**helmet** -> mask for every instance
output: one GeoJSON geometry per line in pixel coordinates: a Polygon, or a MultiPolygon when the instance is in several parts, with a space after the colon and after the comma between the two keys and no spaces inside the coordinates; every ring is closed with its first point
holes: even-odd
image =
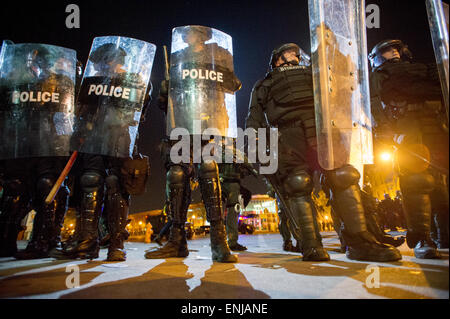
{"type": "Polygon", "coordinates": [[[397,48],[401,59],[406,60],[412,60],[412,54],[407,45],[406,45],[400,40],[384,40],[375,45],[371,52],[368,56],[369,60],[370,60],[372,69],[374,69],[382,65],[386,60],[382,55],[386,50],[392,47],[397,48]]]}
{"type": "Polygon", "coordinates": [[[183,28],[183,33],[182,37],[183,41],[187,43],[187,36],[192,33],[194,33],[198,35],[199,36],[199,40],[203,43],[211,39],[212,37],[212,32],[211,28],[202,26],[193,25],[191,26],[187,26],[183,28]]]}
{"type": "Polygon", "coordinates": [[[95,64],[107,64],[110,62],[115,61],[119,64],[125,64],[125,56],[127,55],[126,51],[122,48],[117,46],[113,43],[106,43],[97,48],[89,57],[89,61],[90,60],[95,64]]]}
{"type": "Polygon", "coordinates": [[[278,59],[281,55],[282,57],[283,52],[290,50],[295,50],[297,54],[296,54],[300,62],[301,58],[300,51],[301,51],[300,47],[297,44],[293,43],[287,43],[280,46],[273,50],[271,56],[269,65],[271,69],[275,69],[275,63],[278,59]]]}

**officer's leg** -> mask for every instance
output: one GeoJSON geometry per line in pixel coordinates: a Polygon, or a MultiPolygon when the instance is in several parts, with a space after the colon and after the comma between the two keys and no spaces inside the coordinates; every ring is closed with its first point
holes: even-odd
{"type": "Polygon", "coordinates": [[[169,205],[169,213],[171,214],[172,224],[170,228],[169,240],[162,248],[155,250],[150,250],[145,253],[145,258],[150,259],[177,257],[185,257],[189,255],[186,238],[185,225],[187,218],[187,212],[191,200],[190,177],[183,166],[177,165],[172,165],[167,173],[167,188],[166,188],[169,205]]]}
{"type": "Polygon", "coordinates": [[[438,248],[442,249],[449,248],[449,195],[448,190],[447,177],[441,174],[436,174],[437,176],[436,186],[433,192],[430,194],[431,198],[432,207],[434,218],[434,222],[436,234],[436,243],[438,248]]]}
{"type": "Polygon", "coordinates": [[[391,245],[383,244],[377,241],[373,235],[368,231],[358,183],[360,176],[359,172],[351,165],[347,165],[338,169],[327,172],[327,182],[331,189],[332,195],[332,206],[343,222],[344,229],[341,232],[347,246],[347,257],[351,259],[374,261],[393,261],[401,259],[401,255],[399,251],[391,245]]]}
{"type": "Polygon", "coordinates": [[[33,204],[36,214],[33,223],[32,237],[25,250],[18,253],[14,256],[18,259],[27,259],[44,258],[49,256],[50,244],[50,240],[54,227],[56,208],[57,204],[55,198],[51,203],[47,204],[45,202],[46,197],[50,192],[53,186],[56,181],[56,177],[52,174],[47,172],[43,175],[38,174],[36,190],[33,200],[33,204]]]}
{"type": "Polygon", "coordinates": [[[126,259],[123,242],[127,239],[129,235],[126,229],[129,207],[129,195],[121,189],[119,177],[111,170],[109,175],[105,178],[106,189],[105,204],[104,208],[107,215],[107,225],[110,238],[107,259],[109,261],[125,261],[126,259]]]}
{"type": "Polygon", "coordinates": [[[3,194],[0,203],[0,257],[7,257],[14,256],[17,251],[17,238],[18,234],[21,229],[21,220],[28,214],[31,209],[29,193],[25,182],[19,179],[8,179],[4,181],[3,188],[3,194]]]}
{"type": "Polygon", "coordinates": [[[223,187],[222,189],[225,200],[226,212],[225,222],[229,248],[233,251],[243,251],[248,249],[244,246],[238,243],[238,226],[239,210],[236,209],[236,205],[239,204],[240,185],[238,182],[230,181],[232,182],[225,181],[221,184],[223,187]]]}
{"type": "Polygon", "coordinates": [[[289,230],[287,217],[281,206],[279,201],[277,201],[278,206],[278,210],[279,222],[278,226],[281,237],[282,235],[283,243],[283,250],[288,251],[293,251],[294,247],[292,243],[290,230],[289,230]]]}
{"type": "Polygon", "coordinates": [[[49,242],[49,250],[56,248],[60,244],[61,240],[61,230],[68,207],[69,198],[70,192],[68,188],[65,184],[62,184],[55,198],[56,204],[55,216],[54,221],[50,235],[49,242]]]}
{"type": "Polygon", "coordinates": [[[302,251],[304,261],[323,261],[331,259],[323,247],[321,241],[321,237],[317,225],[314,207],[311,197],[312,187],[312,183],[311,178],[307,172],[303,170],[295,170],[284,181],[284,188],[288,195],[288,201],[290,208],[294,215],[295,220],[300,229],[301,241],[301,253],[302,251]]]}
{"type": "Polygon", "coordinates": [[[223,221],[221,190],[217,163],[213,161],[208,161],[206,162],[202,162],[199,167],[199,184],[202,196],[203,202],[205,206],[207,219],[211,223],[210,234],[212,257],[213,261],[224,262],[237,262],[237,256],[231,254],[230,250],[226,241],[226,233],[223,221]]]}
{"type": "Polygon", "coordinates": [[[66,257],[71,258],[93,259],[98,257],[99,248],[98,237],[98,224],[99,218],[102,208],[104,192],[104,177],[96,170],[88,170],[90,169],[84,171],[80,179],[81,195],[79,213],[79,230],[76,241],[71,245],[65,246],[64,253],[66,257]]]}
{"type": "Polygon", "coordinates": [[[400,176],[400,186],[403,196],[403,205],[406,213],[407,225],[407,243],[410,248],[414,248],[414,253],[417,258],[440,258],[435,243],[431,240],[430,234],[431,224],[431,211],[432,213],[430,194],[433,190],[435,186],[435,180],[432,175],[425,172],[414,174],[404,174],[400,176]]]}
{"type": "Polygon", "coordinates": [[[376,212],[376,207],[373,202],[371,195],[361,190],[361,198],[364,210],[367,227],[368,231],[374,235],[379,242],[389,244],[397,247],[401,245],[405,242],[405,238],[401,235],[398,239],[385,233],[381,227],[376,220],[375,216],[376,212]]]}

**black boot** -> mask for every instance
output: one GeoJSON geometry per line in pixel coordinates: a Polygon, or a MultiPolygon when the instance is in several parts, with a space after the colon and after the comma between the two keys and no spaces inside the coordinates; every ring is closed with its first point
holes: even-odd
{"type": "Polygon", "coordinates": [[[64,219],[68,208],[68,203],[70,191],[64,184],[58,192],[55,199],[56,201],[56,205],[55,216],[53,225],[52,229],[50,233],[49,244],[49,250],[51,251],[59,247],[61,242],[61,230],[63,226],[64,219]]]}
{"type": "Polygon", "coordinates": [[[178,224],[172,223],[170,230],[169,239],[167,243],[162,247],[158,249],[154,249],[146,251],[145,258],[150,259],[157,259],[177,257],[186,257],[189,255],[189,251],[187,245],[185,228],[185,224],[178,224]]]}
{"type": "Polygon", "coordinates": [[[217,221],[211,221],[210,235],[212,258],[212,260],[223,263],[235,263],[238,259],[236,255],[231,254],[230,249],[228,246],[226,239],[226,233],[225,226],[221,220],[217,221]]]}
{"type": "Polygon", "coordinates": [[[22,219],[28,214],[31,209],[30,200],[25,184],[21,181],[17,179],[5,181],[3,192],[3,196],[0,200],[0,257],[13,257],[17,252],[17,240],[18,234],[23,228],[21,224],[22,219]]]}
{"type": "MultiPolygon", "coordinates": [[[[417,174],[418,175],[407,176],[402,180],[401,178],[401,186],[403,186],[403,203],[405,210],[407,221],[407,236],[406,240],[409,248],[414,248],[415,258],[426,259],[440,258],[440,254],[437,250],[435,243],[432,241],[430,233],[431,227],[431,202],[429,194],[426,190],[420,193],[417,189],[410,186],[416,179],[421,180],[428,177],[417,174]]],[[[432,180],[432,177],[427,176],[432,180]]]]}
{"type": "MultiPolygon", "coordinates": [[[[129,234],[126,229],[128,214],[128,200],[117,191],[113,191],[112,193],[108,190],[105,206],[108,216],[108,230],[110,237],[107,258],[108,261],[126,261],[126,254],[123,242],[128,238],[129,234]]],[[[106,181],[107,189],[112,185],[108,185],[109,176],[106,181]]]]}
{"type": "Polygon", "coordinates": [[[343,221],[343,229],[341,233],[347,247],[346,254],[349,259],[367,261],[379,261],[383,262],[390,261],[396,261],[402,258],[400,252],[394,247],[390,245],[381,243],[368,231],[358,185],[352,185],[344,189],[338,189],[333,191],[333,199],[332,204],[336,212],[343,221]]]}
{"type": "Polygon", "coordinates": [[[66,245],[63,251],[65,258],[74,259],[78,258],[85,259],[93,259],[98,258],[99,249],[98,230],[98,224],[103,202],[104,186],[102,176],[94,172],[88,172],[83,174],[80,181],[82,189],[82,195],[80,209],[79,232],[75,241],[73,241],[70,245],[66,245]]]}
{"type": "Polygon", "coordinates": [[[290,239],[283,242],[283,250],[286,251],[291,252],[295,252],[300,253],[301,251],[300,247],[300,243],[298,241],[296,246],[295,247],[290,239]]]}
{"type": "Polygon", "coordinates": [[[230,245],[229,242],[228,242],[230,250],[233,251],[246,251],[247,249],[247,247],[242,245],[238,243],[237,242],[230,245]]]}
{"type": "Polygon", "coordinates": [[[185,224],[187,217],[187,212],[190,202],[190,178],[181,166],[172,166],[167,173],[167,197],[169,206],[170,222],[172,224],[167,223],[164,227],[170,225],[170,230],[168,242],[162,247],[158,249],[153,249],[146,251],[145,258],[150,259],[155,259],[177,257],[187,257],[189,254],[186,237],[185,224]]]}
{"type": "Polygon", "coordinates": [[[210,231],[211,248],[213,261],[228,263],[232,263],[237,262],[237,255],[232,255],[227,242],[227,236],[223,219],[221,190],[219,180],[219,175],[217,165],[214,161],[201,163],[199,170],[199,183],[203,201],[205,207],[207,220],[209,221],[211,226],[210,231]]]}
{"type": "Polygon", "coordinates": [[[303,261],[325,261],[330,260],[330,256],[323,247],[321,241],[321,236],[318,230],[318,227],[314,216],[313,205],[310,199],[307,196],[289,197],[289,203],[291,210],[295,215],[296,221],[299,227],[300,235],[301,239],[300,246],[303,257],[303,261]]]}
{"type": "Polygon", "coordinates": [[[50,243],[54,232],[57,203],[56,198],[49,204],[45,204],[45,198],[53,186],[55,179],[49,176],[42,176],[37,183],[37,193],[34,202],[36,209],[36,213],[33,224],[32,237],[25,250],[18,252],[14,257],[18,259],[33,259],[49,257],[50,243]]]}

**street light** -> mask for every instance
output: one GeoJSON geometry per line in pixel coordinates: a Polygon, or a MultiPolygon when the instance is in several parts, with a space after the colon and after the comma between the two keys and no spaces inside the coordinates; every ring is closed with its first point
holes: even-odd
{"type": "Polygon", "coordinates": [[[380,155],[381,160],[386,161],[384,162],[390,161],[392,157],[390,152],[382,152],[380,155]]]}

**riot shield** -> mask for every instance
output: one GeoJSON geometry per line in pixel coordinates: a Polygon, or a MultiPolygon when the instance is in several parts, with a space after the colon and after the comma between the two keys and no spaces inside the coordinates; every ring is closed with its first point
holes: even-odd
{"type": "Polygon", "coordinates": [[[448,4],[443,3],[441,0],[426,0],[426,5],[431,35],[441,84],[443,96],[447,114],[447,122],[449,118],[449,46],[448,29],[449,25],[448,16],[448,4]]]}
{"type": "Polygon", "coordinates": [[[142,111],[145,99],[156,49],[155,45],[140,40],[118,36],[107,36],[94,38],[84,73],[77,102],[75,128],[72,140],[72,149],[86,153],[110,156],[120,158],[132,157],[142,111]]]}
{"type": "Polygon", "coordinates": [[[353,165],[362,173],[363,164],[373,163],[372,132],[367,57],[365,21],[365,8],[363,0],[309,0],[309,9],[313,78],[319,162],[323,169],[330,170],[335,169],[347,164],[353,165]]]}
{"type": "Polygon", "coordinates": [[[172,41],[170,61],[170,72],[167,125],[167,135],[175,128],[183,128],[188,130],[190,134],[201,134],[206,129],[217,129],[221,136],[230,137],[237,137],[236,106],[235,91],[239,90],[241,84],[234,73],[232,43],[232,38],[228,35],[212,28],[200,26],[185,26],[174,28],[172,32],[172,41]]]}
{"type": "Polygon", "coordinates": [[[15,44],[10,41],[4,41],[0,53],[0,159],[11,159],[29,157],[62,156],[69,156],[70,140],[73,129],[75,82],[76,52],[71,49],[51,45],[31,43],[15,44]]]}

